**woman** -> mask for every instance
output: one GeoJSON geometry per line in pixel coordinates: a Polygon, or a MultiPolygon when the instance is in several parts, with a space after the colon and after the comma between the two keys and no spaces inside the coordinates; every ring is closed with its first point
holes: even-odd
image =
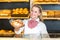
{"type": "MultiPolygon", "coordinates": [[[[24,37],[31,38],[29,37],[33,38],[38,38],[45,37],[49,37],[45,24],[41,21],[43,21],[42,18],[42,10],[40,6],[38,5],[33,5],[31,9],[30,17],[31,18],[27,20],[23,20],[24,26],[24,37]]],[[[21,21],[19,20],[18,20],[16,21],[21,21]]],[[[19,30],[18,29],[18,31],[19,31],[19,30]]],[[[17,31],[17,33],[18,33],[18,32],[17,31]]],[[[36,39],[34,39],[34,40],[35,40],[36,39]]]]}
{"type": "Polygon", "coordinates": [[[25,29],[24,34],[26,35],[27,34],[31,34],[37,36],[45,37],[49,37],[45,24],[43,23],[42,16],[42,10],[40,6],[38,5],[33,5],[31,11],[30,15],[30,19],[23,21],[25,25],[25,27],[24,25],[25,29]]]}

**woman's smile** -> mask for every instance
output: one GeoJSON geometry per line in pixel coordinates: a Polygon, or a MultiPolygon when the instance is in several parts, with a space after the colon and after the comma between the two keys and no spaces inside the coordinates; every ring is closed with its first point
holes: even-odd
{"type": "Polygon", "coordinates": [[[39,8],[35,7],[33,7],[30,14],[30,17],[34,19],[37,18],[38,18],[39,14],[39,8]]]}

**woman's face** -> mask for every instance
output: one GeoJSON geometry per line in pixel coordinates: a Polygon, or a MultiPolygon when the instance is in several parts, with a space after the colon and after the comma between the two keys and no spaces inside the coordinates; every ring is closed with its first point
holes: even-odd
{"type": "Polygon", "coordinates": [[[39,15],[40,17],[40,12],[38,7],[33,7],[30,14],[30,17],[34,19],[38,18],[39,15]]]}

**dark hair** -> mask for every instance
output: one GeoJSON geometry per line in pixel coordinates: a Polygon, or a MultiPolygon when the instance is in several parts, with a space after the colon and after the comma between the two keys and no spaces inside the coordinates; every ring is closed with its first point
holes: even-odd
{"type": "Polygon", "coordinates": [[[40,21],[43,21],[42,16],[42,9],[40,5],[36,4],[32,6],[32,8],[35,7],[39,8],[40,16],[39,17],[40,21]]]}

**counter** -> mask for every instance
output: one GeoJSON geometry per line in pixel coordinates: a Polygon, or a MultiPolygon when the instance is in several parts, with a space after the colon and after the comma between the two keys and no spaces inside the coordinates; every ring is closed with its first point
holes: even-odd
{"type": "Polygon", "coordinates": [[[26,38],[0,38],[0,40],[29,40],[26,38]]]}
{"type": "MultiPolygon", "coordinates": [[[[30,40],[26,38],[0,38],[0,40],[6,40],[4,39],[9,40],[30,40]]],[[[60,38],[42,38],[42,40],[60,40],[60,38]]]]}
{"type": "Polygon", "coordinates": [[[60,38],[44,38],[41,40],[60,40],[60,38]]]}

